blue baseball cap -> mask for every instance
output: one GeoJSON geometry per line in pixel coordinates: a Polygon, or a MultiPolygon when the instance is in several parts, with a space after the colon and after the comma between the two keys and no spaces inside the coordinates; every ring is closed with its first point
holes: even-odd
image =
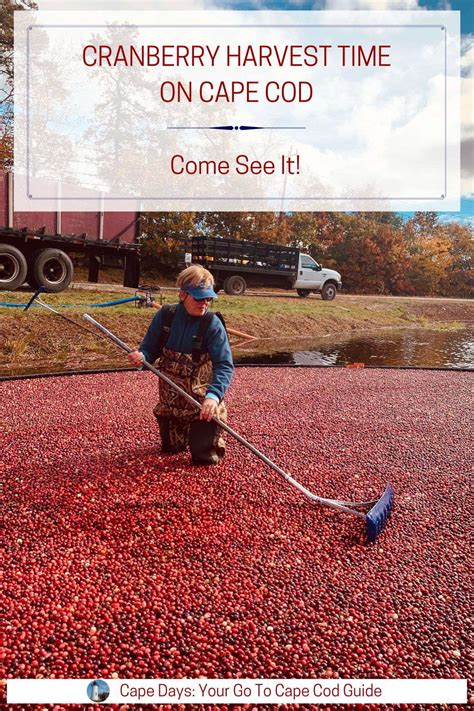
{"type": "Polygon", "coordinates": [[[203,299],[210,298],[214,299],[218,298],[218,297],[211,285],[207,286],[202,282],[198,287],[188,288],[184,288],[185,293],[190,294],[194,298],[198,300],[203,299]]]}

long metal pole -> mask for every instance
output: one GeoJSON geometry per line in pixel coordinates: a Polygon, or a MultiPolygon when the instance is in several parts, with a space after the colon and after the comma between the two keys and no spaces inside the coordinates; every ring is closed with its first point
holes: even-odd
{"type": "Polygon", "coordinates": [[[45,288],[41,287],[42,288],[38,289],[30,300],[26,305],[23,311],[27,311],[32,305],[35,302],[46,309],[58,316],[69,323],[86,332],[96,337],[99,335],[96,331],[93,331],[85,327],[81,324],[77,322],[56,310],[49,305],[45,303],[39,298],[39,294],[43,292],[45,288]]]}
{"type": "MultiPolygon", "coordinates": [[[[316,495],[311,492],[257,449],[249,442],[235,431],[228,425],[214,416],[212,419],[216,424],[227,432],[269,466],[282,476],[308,498],[328,507],[356,515],[365,519],[365,514],[348,507],[352,505],[359,506],[371,504],[375,502],[356,502],[354,505],[349,502],[341,502],[331,499],[324,498],[316,495]]],[[[176,391],[188,402],[200,410],[201,404],[173,381],[160,371],[144,359],[143,366],[152,372],[165,382],[176,391]]],[[[84,314],[84,317],[87,321],[95,326],[105,335],[124,351],[130,353],[133,349],[88,314],[84,314]]]]}

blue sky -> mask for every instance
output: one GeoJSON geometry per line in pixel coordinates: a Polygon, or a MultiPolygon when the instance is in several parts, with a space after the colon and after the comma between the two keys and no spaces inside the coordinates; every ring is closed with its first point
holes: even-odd
{"type": "Polygon", "coordinates": [[[38,0],[39,8],[44,10],[65,9],[72,10],[76,9],[114,10],[135,9],[139,10],[162,9],[197,9],[209,7],[228,9],[251,10],[320,10],[324,9],[339,10],[357,9],[362,10],[413,10],[417,9],[438,10],[456,10],[461,12],[462,77],[461,88],[463,112],[462,117],[461,155],[462,161],[462,197],[460,213],[439,213],[441,220],[474,221],[474,113],[473,100],[468,98],[474,91],[474,0],[38,0]]]}
{"type": "MultiPolygon", "coordinates": [[[[387,2],[383,2],[383,9],[413,9],[417,6],[429,10],[456,10],[461,12],[461,33],[464,46],[469,41],[474,42],[474,0],[419,0],[411,2],[406,0],[394,0],[387,2]]],[[[248,10],[252,9],[299,10],[324,9],[328,4],[326,0],[220,0],[219,5],[228,9],[237,9],[248,10]]],[[[474,222],[474,196],[461,198],[461,209],[459,213],[448,212],[439,214],[440,220],[454,220],[464,222],[474,222]]],[[[366,3],[356,0],[353,5],[361,9],[377,9],[377,0],[370,0],[366,3]]],[[[467,148],[469,152],[470,174],[474,175],[473,154],[474,139],[470,140],[467,148]]],[[[463,164],[466,170],[466,157],[463,164]]],[[[466,71],[472,73],[472,67],[466,71]]],[[[402,213],[407,216],[413,213],[402,213]]],[[[344,7],[350,7],[347,2],[344,7]]],[[[473,114],[470,121],[474,121],[473,114]]]]}
{"type": "MultiPolygon", "coordinates": [[[[263,3],[262,0],[222,0],[218,4],[225,8],[246,10],[267,8],[266,9],[282,10],[295,9],[301,10],[324,9],[326,6],[326,0],[265,0],[263,3]]],[[[473,0],[453,0],[449,2],[445,0],[418,0],[418,6],[430,10],[456,10],[461,11],[461,34],[469,34],[474,32],[474,4],[473,0]]],[[[391,9],[404,9],[407,4],[402,2],[398,3],[393,2],[391,9]]],[[[370,6],[376,10],[376,2],[367,3],[367,10],[370,6]]]]}

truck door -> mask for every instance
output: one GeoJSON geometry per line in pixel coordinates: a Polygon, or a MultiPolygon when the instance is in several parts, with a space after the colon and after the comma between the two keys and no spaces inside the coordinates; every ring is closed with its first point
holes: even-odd
{"type": "Polygon", "coordinates": [[[309,290],[320,290],[323,282],[320,265],[311,257],[308,255],[300,254],[297,279],[294,285],[294,289],[309,290]]]}

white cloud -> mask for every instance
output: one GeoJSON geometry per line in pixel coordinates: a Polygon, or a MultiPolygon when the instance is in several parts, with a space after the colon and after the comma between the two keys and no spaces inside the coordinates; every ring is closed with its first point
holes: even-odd
{"type": "Polygon", "coordinates": [[[461,144],[461,194],[467,196],[472,196],[474,192],[474,108],[473,103],[474,89],[474,34],[463,36],[461,47],[461,132],[462,139],[461,144]]]}
{"type": "Polygon", "coordinates": [[[396,10],[421,10],[425,8],[419,6],[417,0],[327,0],[324,10],[350,10],[375,10],[379,11],[396,10]]]}
{"type": "Polygon", "coordinates": [[[40,10],[48,11],[77,10],[112,11],[141,10],[139,11],[152,10],[191,10],[214,9],[218,8],[220,3],[209,0],[167,0],[140,0],[138,8],[136,0],[39,0],[38,5],[40,10]]]}
{"type": "Polygon", "coordinates": [[[461,46],[461,72],[463,76],[468,76],[474,74],[474,34],[470,34],[462,37],[461,46]]]}

